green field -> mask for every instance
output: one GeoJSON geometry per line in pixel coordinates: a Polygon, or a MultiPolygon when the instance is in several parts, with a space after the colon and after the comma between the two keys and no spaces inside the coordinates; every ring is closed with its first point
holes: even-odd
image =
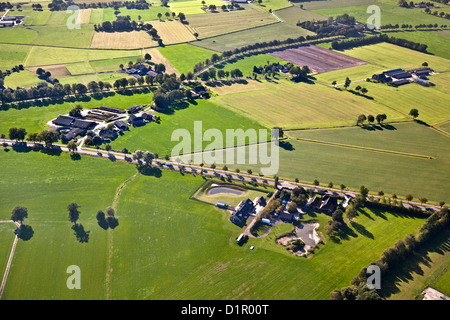
{"type": "Polygon", "coordinates": [[[40,82],[42,82],[35,74],[29,71],[25,70],[22,71],[18,73],[16,72],[5,78],[5,86],[9,87],[14,89],[18,87],[29,87],[33,85],[35,85],[40,82]]]}
{"type": "Polygon", "coordinates": [[[93,50],[85,49],[65,48],[61,48],[38,46],[32,46],[27,59],[24,65],[27,66],[35,66],[70,63],[77,62],[95,60],[124,57],[135,57],[141,54],[141,50],[93,50]]]}
{"type": "Polygon", "coordinates": [[[232,33],[192,42],[193,45],[212,50],[221,52],[238,48],[258,42],[264,41],[281,40],[285,40],[289,38],[295,38],[312,34],[310,31],[282,22],[269,25],[232,33]]]}
{"type": "MultiPolygon", "coordinates": [[[[177,14],[181,12],[185,14],[185,15],[202,14],[206,12],[203,9],[203,7],[202,0],[190,0],[186,1],[177,1],[171,2],[167,5],[169,6],[171,11],[176,13],[177,14]]],[[[219,8],[225,3],[223,1],[219,0],[211,0],[207,2],[208,7],[210,5],[216,5],[218,10],[219,12],[223,11],[219,8]]]]}
{"type": "MultiPolygon", "coordinates": [[[[258,6],[268,11],[271,10],[273,11],[278,10],[289,7],[293,6],[292,5],[289,1],[285,0],[262,0],[262,2],[261,3],[255,2],[254,5],[258,6]]],[[[276,13],[277,15],[279,14],[277,13],[276,13]]]]}
{"type": "Polygon", "coordinates": [[[405,31],[401,32],[393,32],[385,33],[389,36],[404,39],[415,42],[424,44],[428,45],[427,50],[430,54],[438,56],[446,59],[450,59],[450,43],[449,38],[445,36],[436,32],[418,31],[410,32],[405,31]]]}
{"type": "Polygon", "coordinates": [[[30,50],[30,46],[14,45],[0,44],[0,70],[4,70],[9,69],[16,65],[23,64],[30,50]]]}
{"type": "Polygon", "coordinates": [[[214,52],[212,51],[201,48],[187,44],[180,44],[163,47],[165,48],[158,47],[158,49],[163,55],[173,66],[180,74],[182,73],[187,74],[188,71],[193,72],[194,66],[199,62],[203,62],[207,59],[210,59],[214,52]]]}
{"type": "Polygon", "coordinates": [[[299,22],[308,21],[314,21],[327,20],[328,16],[316,13],[316,12],[305,10],[298,7],[294,5],[290,7],[279,10],[273,13],[285,22],[290,24],[295,25],[299,22]]]}
{"type": "Polygon", "coordinates": [[[274,63],[286,64],[288,62],[286,61],[268,54],[258,54],[254,55],[250,54],[248,55],[240,56],[229,60],[224,63],[219,64],[215,65],[215,69],[219,70],[221,69],[225,71],[230,71],[237,68],[243,72],[244,77],[248,76],[252,77],[253,73],[253,68],[254,66],[258,67],[274,63]]]}
{"type": "MultiPolygon", "coordinates": [[[[448,24],[448,20],[424,13],[422,9],[415,8],[409,9],[390,4],[377,4],[381,10],[381,25],[392,24],[392,25],[399,24],[410,24],[414,26],[418,24],[433,24],[437,23],[439,25],[448,24]]],[[[371,14],[367,14],[367,5],[359,5],[355,6],[340,8],[327,8],[314,10],[314,12],[325,15],[335,17],[346,13],[351,16],[355,17],[358,22],[362,23],[366,23],[371,14]]]]}
{"type": "MultiPolygon", "coordinates": [[[[221,107],[211,102],[202,100],[198,100],[195,104],[184,105],[182,109],[176,110],[171,114],[157,113],[162,118],[159,124],[154,122],[147,124],[143,127],[131,128],[130,132],[126,132],[110,144],[114,150],[121,150],[126,147],[129,151],[133,152],[137,149],[146,150],[157,153],[161,156],[170,155],[173,147],[179,143],[176,141],[171,141],[172,134],[177,129],[187,129],[192,135],[194,131],[194,121],[202,121],[202,126],[203,132],[207,129],[217,129],[221,131],[225,139],[225,129],[237,129],[242,128],[244,131],[248,129],[263,129],[263,126],[234,112],[221,107]]],[[[212,143],[205,140],[202,144],[203,148],[212,143]]],[[[192,138],[191,145],[194,146],[194,138],[192,138]]]]}
{"type": "MultiPolygon", "coordinates": [[[[286,147],[279,148],[279,167],[278,176],[301,180],[310,183],[316,179],[322,184],[327,185],[331,180],[336,187],[342,183],[348,187],[356,189],[364,184],[372,192],[376,193],[382,189],[387,196],[395,193],[400,197],[411,193],[416,200],[420,197],[425,197],[430,201],[437,203],[442,200],[448,203],[450,199],[448,193],[440,187],[450,183],[448,175],[443,175],[449,166],[450,156],[448,148],[448,137],[422,125],[412,123],[402,125],[393,123],[388,129],[370,131],[359,128],[346,128],[325,130],[310,130],[294,132],[285,132],[290,136],[303,137],[317,141],[300,140],[290,139],[286,147]],[[411,142],[404,141],[412,138],[411,142]],[[365,150],[360,147],[372,149],[365,150]],[[429,160],[427,156],[434,157],[429,160]],[[345,144],[343,146],[335,143],[345,144]]],[[[247,160],[246,164],[229,166],[229,168],[239,168],[241,171],[251,169],[255,172],[259,172],[261,168],[267,165],[250,165],[247,160]]],[[[248,148],[237,148],[236,153],[248,155],[248,148]]]]}
{"type": "Polygon", "coordinates": [[[286,129],[293,128],[308,128],[347,125],[354,125],[359,114],[377,113],[386,113],[391,120],[397,120],[406,119],[404,115],[372,100],[343,91],[339,91],[329,87],[318,84],[295,83],[284,79],[271,83],[267,83],[268,89],[248,92],[224,94],[213,98],[212,101],[228,108],[258,122],[267,127],[280,126],[286,129]]]}

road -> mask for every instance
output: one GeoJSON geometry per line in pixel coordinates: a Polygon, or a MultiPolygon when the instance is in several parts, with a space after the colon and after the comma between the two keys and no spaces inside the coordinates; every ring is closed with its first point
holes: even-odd
{"type": "MultiPolygon", "coordinates": [[[[18,240],[18,232],[15,236],[13,243],[5,270],[0,287],[0,300],[1,300],[3,292],[9,272],[12,262],[18,240]]],[[[0,223],[15,223],[16,225],[19,229],[20,231],[20,224],[11,220],[1,220],[0,223]]]]}
{"type": "MultiPolygon", "coordinates": [[[[163,170],[181,170],[185,173],[198,174],[219,178],[223,177],[226,179],[230,178],[233,180],[244,182],[254,182],[265,185],[274,185],[274,178],[266,177],[245,173],[239,173],[217,169],[205,168],[199,165],[191,164],[178,164],[176,161],[160,159],[154,159],[153,163],[163,170]]],[[[320,193],[343,197],[349,197],[353,198],[359,195],[359,192],[319,186],[302,182],[295,182],[287,180],[279,179],[278,189],[283,188],[289,188],[302,187],[306,189],[313,189],[320,193]]],[[[92,148],[82,147],[77,150],[77,154],[107,159],[114,161],[123,161],[132,164],[138,164],[142,162],[133,160],[131,155],[115,151],[108,152],[101,150],[97,150],[92,148]]],[[[411,207],[424,209],[427,207],[437,210],[441,210],[439,206],[431,204],[423,204],[419,202],[412,201],[408,202],[406,200],[402,202],[405,207],[411,207]]],[[[65,145],[55,144],[54,146],[58,148],[62,152],[71,153],[65,145]]],[[[3,142],[11,146],[16,142],[6,139],[3,142]]],[[[383,196],[371,195],[375,199],[381,199],[383,196]]],[[[33,145],[33,142],[27,142],[28,145],[33,145]]]]}

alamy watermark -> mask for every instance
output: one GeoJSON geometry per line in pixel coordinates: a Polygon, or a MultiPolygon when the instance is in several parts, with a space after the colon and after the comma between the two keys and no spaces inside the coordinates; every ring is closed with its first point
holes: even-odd
{"type": "Polygon", "coordinates": [[[274,175],[278,173],[279,165],[279,129],[272,129],[270,132],[270,141],[268,141],[269,133],[268,129],[248,129],[245,131],[242,129],[225,129],[225,137],[222,130],[211,128],[203,131],[203,121],[194,121],[194,127],[192,132],[186,129],[181,128],[174,130],[171,137],[171,141],[179,141],[172,150],[171,154],[172,158],[178,158],[182,155],[188,155],[193,162],[197,164],[202,163],[208,165],[234,165],[239,164],[260,165],[260,173],[264,175],[274,175]],[[207,146],[203,147],[205,142],[210,142],[207,146]],[[270,156],[268,148],[270,145],[270,156]]]}
{"type": "Polygon", "coordinates": [[[66,269],[66,273],[71,274],[67,279],[66,284],[67,288],[71,290],[76,289],[81,289],[81,271],[78,265],[71,265],[66,269]]]}
{"type": "Polygon", "coordinates": [[[71,14],[70,15],[67,20],[66,24],[68,29],[72,30],[75,29],[79,29],[81,28],[80,17],[80,9],[78,6],[74,5],[71,5],[67,7],[67,14],[71,14]]]}
{"type": "Polygon", "coordinates": [[[381,289],[381,273],[380,268],[376,265],[371,265],[367,267],[366,274],[371,275],[367,278],[366,282],[367,288],[371,290],[374,289],[381,289]]]}
{"type": "Polygon", "coordinates": [[[366,13],[371,14],[367,20],[366,23],[367,28],[371,30],[376,29],[378,29],[377,30],[381,28],[381,10],[379,6],[375,5],[371,5],[367,7],[366,13]]]}

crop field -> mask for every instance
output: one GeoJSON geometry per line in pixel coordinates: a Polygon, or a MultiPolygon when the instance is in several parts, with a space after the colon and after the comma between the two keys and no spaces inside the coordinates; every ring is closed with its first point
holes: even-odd
{"type": "Polygon", "coordinates": [[[268,11],[270,10],[274,11],[293,6],[292,5],[292,3],[291,3],[286,0],[262,0],[262,2],[261,3],[257,2],[252,3],[256,6],[258,6],[268,11]]]}
{"type": "Polygon", "coordinates": [[[354,95],[348,92],[340,91],[318,84],[307,84],[303,83],[295,84],[287,80],[281,80],[277,83],[271,83],[269,90],[261,90],[235,94],[228,94],[212,98],[214,102],[230,109],[258,122],[267,127],[280,126],[286,129],[293,128],[308,128],[347,125],[354,125],[359,114],[374,114],[383,113],[387,114],[389,120],[403,120],[406,116],[385,106],[360,96],[354,95]]]}
{"type": "MultiPolygon", "coordinates": [[[[119,8],[120,14],[119,12],[118,16],[130,16],[131,20],[138,21],[136,22],[143,21],[152,21],[158,19],[158,13],[162,13],[162,19],[166,19],[165,14],[167,12],[172,13],[168,8],[161,6],[151,6],[148,10],[128,9],[123,7],[119,8]],[[141,17],[141,19],[138,18],[141,17]]],[[[114,13],[114,8],[104,8],[103,11],[102,22],[109,21],[115,21],[116,17],[114,13]]],[[[97,13],[95,19],[99,19],[98,16],[101,15],[97,13]]],[[[94,10],[99,10],[98,8],[94,10]]]]}
{"type": "MultiPolygon", "coordinates": [[[[304,9],[309,10],[325,9],[338,8],[344,8],[354,6],[363,6],[363,5],[367,6],[373,4],[379,5],[381,1],[377,0],[323,0],[319,1],[306,1],[301,3],[304,9]]],[[[300,4],[295,4],[298,5],[300,4]]]]}
{"type": "Polygon", "coordinates": [[[320,14],[315,12],[302,9],[295,5],[290,7],[278,10],[274,13],[281,19],[285,22],[290,24],[295,25],[299,22],[307,21],[311,21],[315,20],[316,21],[327,20],[328,16],[320,14]]]}
{"type": "MultiPolygon", "coordinates": [[[[192,134],[194,131],[194,121],[202,121],[202,126],[203,132],[208,129],[213,128],[221,131],[225,141],[225,129],[242,129],[245,131],[249,129],[254,129],[258,132],[259,129],[265,129],[261,125],[234,112],[228,110],[208,101],[201,101],[191,104],[183,103],[182,109],[180,108],[169,114],[157,113],[162,118],[160,123],[152,122],[141,127],[130,128],[130,132],[126,132],[110,143],[114,150],[121,150],[126,147],[131,153],[138,149],[143,150],[148,150],[161,156],[167,155],[171,155],[173,149],[181,141],[172,141],[172,134],[177,129],[186,129],[192,134]]],[[[191,142],[191,150],[183,150],[183,153],[189,153],[189,151],[199,151],[194,149],[194,138],[191,142]]],[[[211,142],[203,141],[201,147],[206,147],[211,142]]],[[[102,100],[102,104],[109,105],[106,100],[102,100]]],[[[124,108],[134,104],[130,102],[127,106],[122,106],[124,108]]],[[[265,136],[262,140],[266,140],[265,136]]]]}
{"type": "MultiPolygon", "coordinates": [[[[422,9],[415,8],[409,9],[400,7],[396,5],[386,4],[377,4],[381,10],[381,25],[392,24],[412,24],[413,26],[419,24],[433,24],[437,23],[439,26],[443,24],[448,24],[448,20],[424,13],[422,9]]],[[[367,12],[367,5],[357,5],[357,6],[338,8],[329,8],[314,10],[314,12],[325,15],[334,17],[346,13],[355,18],[358,22],[365,23],[370,16],[367,12]]]]}
{"type": "Polygon", "coordinates": [[[15,89],[15,88],[20,87],[29,87],[38,83],[42,81],[33,73],[29,71],[25,70],[22,71],[18,73],[13,73],[9,76],[4,79],[4,85],[7,87],[15,89]]]}
{"type": "Polygon", "coordinates": [[[308,45],[306,46],[300,46],[296,48],[289,48],[271,52],[270,54],[281,59],[283,59],[300,66],[307,66],[312,70],[318,73],[322,73],[366,64],[367,62],[357,59],[348,57],[348,56],[313,45],[308,45]]]}
{"type": "Polygon", "coordinates": [[[177,20],[160,20],[162,21],[156,20],[158,21],[152,21],[151,23],[158,32],[158,34],[166,45],[187,42],[195,40],[195,38],[191,32],[186,28],[186,26],[177,20]]]}
{"type": "Polygon", "coordinates": [[[205,60],[210,58],[214,52],[212,51],[201,48],[187,44],[179,44],[177,45],[167,46],[163,48],[159,47],[157,48],[161,54],[165,57],[180,74],[182,73],[193,72],[194,65],[205,60]]]}
{"type": "Polygon", "coordinates": [[[157,46],[157,42],[152,39],[145,31],[133,31],[129,32],[115,32],[111,33],[107,32],[95,32],[90,45],[90,48],[103,49],[113,48],[114,49],[135,49],[147,47],[157,46]]]}
{"type": "Polygon", "coordinates": [[[360,47],[342,51],[341,52],[352,57],[366,61],[371,64],[379,66],[387,70],[397,68],[403,68],[407,70],[421,67],[423,62],[427,62],[432,69],[438,72],[450,71],[450,67],[449,60],[436,56],[410,50],[402,47],[387,43],[381,43],[372,45],[360,47]]]}
{"type": "Polygon", "coordinates": [[[424,44],[428,45],[427,50],[430,54],[438,56],[450,60],[450,45],[448,37],[437,32],[418,31],[414,32],[409,32],[406,31],[402,32],[391,32],[385,33],[389,36],[404,39],[415,42],[424,44]]]}
{"type": "MultiPolygon", "coordinates": [[[[176,13],[177,15],[181,12],[185,14],[185,15],[202,14],[207,12],[203,9],[203,7],[202,0],[190,0],[186,1],[179,1],[171,2],[167,5],[169,6],[171,11],[176,13]]],[[[224,4],[224,2],[220,0],[211,0],[207,2],[208,7],[210,5],[216,5],[218,8],[219,13],[221,11],[220,7],[224,4]]],[[[187,18],[188,22],[191,19],[187,18]]]]}
{"type": "Polygon", "coordinates": [[[110,59],[124,57],[133,57],[140,56],[142,50],[93,50],[85,49],[61,48],[38,46],[33,46],[31,49],[25,62],[22,61],[25,66],[37,66],[55,64],[61,64],[95,60],[110,59]]]}
{"type": "Polygon", "coordinates": [[[223,35],[199,41],[192,42],[193,45],[212,50],[221,52],[238,48],[261,41],[262,38],[264,41],[279,40],[285,40],[289,38],[297,38],[299,37],[314,34],[309,31],[299,27],[284,23],[276,23],[264,26],[223,35]]]}
{"type": "Polygon", "coordinates": [[[199,39],[207,38],[219,35],[260,26],[274,23],[278,21],[274,16],[265,11],[250,5],[241,5],[246,9],[236,11],[211,13],[195,15],[191,15],[188,19],[190,27],[199,34],[199,39]]]}

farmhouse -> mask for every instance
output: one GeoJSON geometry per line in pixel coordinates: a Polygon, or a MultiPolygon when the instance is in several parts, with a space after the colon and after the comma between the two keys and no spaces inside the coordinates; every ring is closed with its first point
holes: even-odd
{"type": "Polygon", "coordinates": [[[119,114],[125,114],[126,112],[125,110],[117,108],[105,106],[101,105],[103,106],[96,107],[98,108],[94,108],[92,109],[97,109],[108,112],[119,114]]]}
{"type": "Polygon", "coordinates": [[[118,120],[114,122],[115,126],[121,131],[124,131],[129,129],[128,125],[124,122],[120,120],[118,120]]]}
{"type": "Polygon", "coordinates": [[[246,199],[241,201],[235,209],[235,210],[230,216],[230,221],[237,225],[242,225],[246,221],[249,216],[255,209],[253,203],[250,199],[246,199]]]}
{"type": "Polygon", "coordinates": [[[152,70],[151,66],[147,65],[140,64],[138,65],[137,65],[133,68],[128,68],[125,72],[130,75],[132,75],[136,77],[140,76],[144,76],[148,75],[152,76],[156,76],[158,73],[152,70]]]}
{"type": "Polygon", "coordinates": [[[59,115],[56,119],[52,121],[54,125],[66,127],[70,127],[82,129],[86,130],[89,129],[93,129],[97,123],[93,121],[90,121],[82,120],[69,116],[65,116],[59,115]]]}
{"type": "Polygon", "coordinates": [[[201,85],[198,85],[200,86],[196,86],[193,90],[191,90],[192,93],[194,98],[195,98],[199,96],[203,98],[207,98],[209,96],[208,92],[207,92],[205,87],[201,85]]]}
{"type": "Polygon", "coordinates": [[[68,141],[75,139],[78,136],[84,136],[86,134],[86,130],[84,130],[79,128],[75,128],[71,130],[66,134],[64,135],[64,139],[68,141]]]}
{"type": "Polygon", "coordinates": [[[130,115],[131,114],[135,113],[141,109],[141,105],[134,105],[132,106],[128,108],[127,107],[127,111],[130,115]]]}
{"type": "Polygon", "coordinates": [[[116,139],[118,135],[116,131],[115,130],[105,129],[101,129],[99,133],[99,135],[102,139],[104,141],[110,141],[116,139]]]}
{"type": "Polygon", "coordinates": [[[334,212],[337,209],[338,205],[338,199],[335,197],[327,195],[326,195],[321,198],[316,196],[309,199],[306,205],[307,210],[308,209],[315,210],[323,212],[330,214],[334,212]]]}

